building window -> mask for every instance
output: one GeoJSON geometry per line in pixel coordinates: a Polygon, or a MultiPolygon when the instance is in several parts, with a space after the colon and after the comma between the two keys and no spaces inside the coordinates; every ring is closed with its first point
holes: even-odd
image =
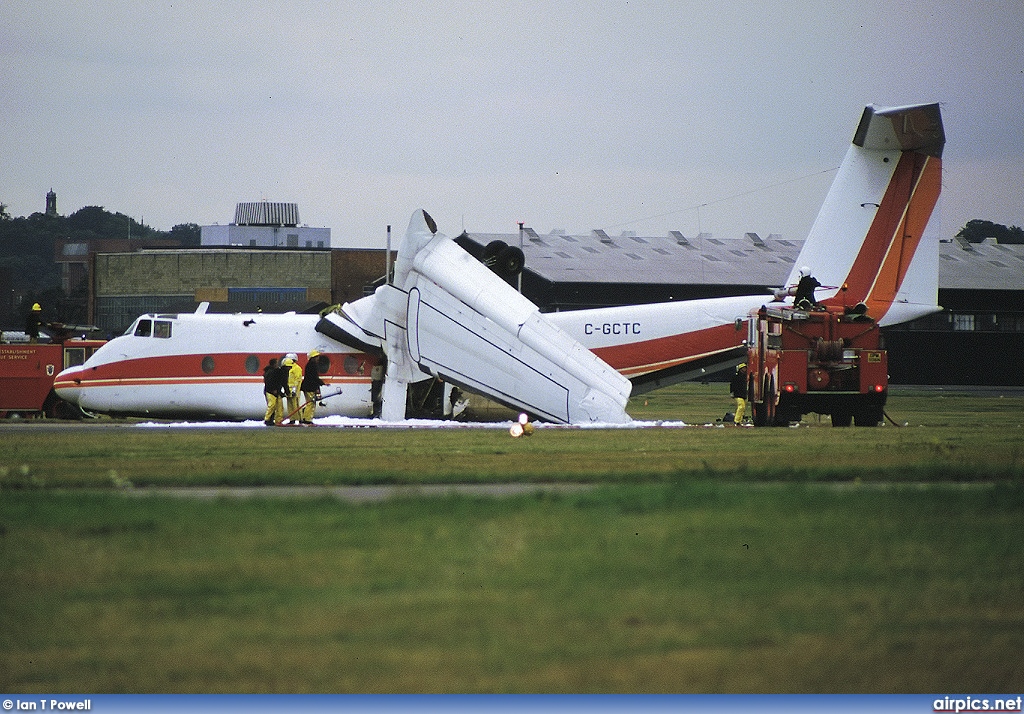
{"type": "Polygon", "coordinates": [[[975,331],[975,316],[972,314],[953,314],[951,317],[954,331],[975,331]]]}

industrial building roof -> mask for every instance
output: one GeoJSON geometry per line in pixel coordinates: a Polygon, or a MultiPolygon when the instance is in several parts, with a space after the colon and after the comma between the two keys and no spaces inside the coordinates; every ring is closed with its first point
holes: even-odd
{"type": "MultiPolygon", "coordinates": [[[[541,235],[524,227],[522,241],[526,270],[551,283],[571,283],[757,285],[780,286],[789,275],[803,245],[804,240],[785,240],[775,234],[763,239],[755,233],[747,233],[741,238],[717,238],[705,233],[688,238],[676,230],[662,236],[639,236],[629,233],[612,236],[599,229],[586,235],[568,235],[561,232],[541,235]]],[[[980,244],[967,244],[957,240],[940,241],[939,284],[941,288],[1024,290],[1024,245],[996,244],[990,239],[980,244]]],[[[497,234],[470,233],[466,236],[481,247],[496,239],[512,245],[519,245],[519,233],[497,234]]]]}
{"type": "MultiPolygon", "coordinates": [[[[751,232],[741,239],[717,239],[707,233],[687,238],[677,230],[663,236],[611,235],[599,230],[588,235],[538,234],[531,229],[525,228],[522,246],[526,260],[526,269],[551,282],[591,282],[669,284],[750,284],[773,285],[785,279],[794,264],[802,243],[784,240],[774,236],[764,239],[751,232]]],[[[483,245],[498,239],[518,246],[519,234],[470,234],[471,239],[483,245]]]]}
{"type": "Polygon", "coordinates": [[[940,243],[940,287],[954,289],[1024,290],[1024,244],[1000,244],[989,238],[981,243],[971,244],[955,240],[940,243]]]}

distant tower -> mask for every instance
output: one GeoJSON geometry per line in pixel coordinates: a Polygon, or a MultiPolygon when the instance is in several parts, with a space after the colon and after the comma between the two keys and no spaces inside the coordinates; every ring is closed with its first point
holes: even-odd
{"type": "Polygon", "coordinates": [[[46,195],[46,205],[45,214],[51,216],[57,216],[57,198],[55,192],[51,189],[46,195]]]}

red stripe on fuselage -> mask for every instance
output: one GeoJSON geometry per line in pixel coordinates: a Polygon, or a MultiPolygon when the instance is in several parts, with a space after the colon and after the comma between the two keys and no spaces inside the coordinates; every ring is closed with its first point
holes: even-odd
{"type": "Polygon", "coordinates": [[[685,363],[706,356],[741,346],[746,335],[746,331],[737,331],[734,325],[730,324],[640,342],[604,347],[593,348],[593,352],[612,367],[627,377],[633,377],[685,363]]]}
{"type": "MultiPolygon", "coordinates": [[[[109,385],[247,383],[262,383],[262,371],[270,359],[280,355],[260,355],[228,353],[209,355],[175,355],[121,360],[94,366],[89,365],[65,378],[55,380],[54,388],[109,385]],[[255,374],[246,369],[246,360],[255,355],[259,360],[259,366],[255,374]],[[212,359],[212,366],[208,361],[204,370],[204,360],[208,358],[212,359]]],[[[367,354],[326,354],[331,364],[321,378],[328,383],[353,382],[369,382],[371,370],[377,361],[367,354]]]]}

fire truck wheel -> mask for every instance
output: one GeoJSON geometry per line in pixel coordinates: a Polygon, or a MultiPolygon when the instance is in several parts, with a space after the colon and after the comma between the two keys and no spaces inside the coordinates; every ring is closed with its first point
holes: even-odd
{"type": "Polygon", "coordinates": [[[766,407],[762,403],[753,402],[753,422],[755,427],[762,427],[767,425],[766,407]]]}
{"type": "Polygon", "coordinates": [[[855,426],[860,427],[875,427],[882,421],[883,417],[881,408],[875,405],[869,405],[861,407],[853,417],[855,426]]]}
{"type": "Polygon", "coordinates": [[[832,411],[831,415],[832,427],[850,427],[853,416],[849,410],[843,409],[839,409],[832,411]]]}

